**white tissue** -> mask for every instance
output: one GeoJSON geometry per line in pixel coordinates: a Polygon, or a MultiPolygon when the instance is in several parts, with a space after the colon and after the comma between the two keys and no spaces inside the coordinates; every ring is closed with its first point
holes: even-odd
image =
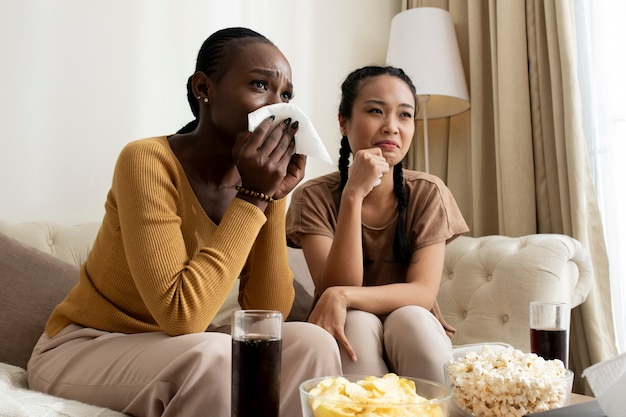
{"type": "Polygon", "coordinates": [[[296,139],[295,152],[301,154],[311,156],[332,164],[333,162],[319,135],[306,115],[294,103],[279,103],[262,107],[253,112],[248,115],[248,130],[253,131],[263,120],[272,115],[276,116],[273,127],[287,118],[291,117],[292,121],[299,121],[299,126],[296,135],[296,139]]]}
{"type": "Polygon", "coordinates": [[[603,412],[609,417],[619,417],[624,416],[624,393],[626,393],[626,353],[593,365],[585,369],[582,374],[587,380],[603,412]]]}

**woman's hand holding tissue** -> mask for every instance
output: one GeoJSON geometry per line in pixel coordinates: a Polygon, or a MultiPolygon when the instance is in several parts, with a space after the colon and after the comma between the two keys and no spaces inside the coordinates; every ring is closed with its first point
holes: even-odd
{"type": "Polygon", "coordinates": [[[305,173],[306,155],[293,153],[288,165],[286,174],[283,180],[279,185],[274,194],[274,199],[280,199],[286,197],[297,185],[303,178],[305,173]]]}
{"type": "Polygon", "coordinates": [[[243,188],[270,196],[276,199],[284,198],[304,177],[306,158],[302,155],[295,154],[295,142],[294,137],[298,129],[298,122],[288,118],[272,127],[273,117],[267,117],[251,132],[243,132],[238,135],[233,151],[233,156],[241,178],[243,188]]]}

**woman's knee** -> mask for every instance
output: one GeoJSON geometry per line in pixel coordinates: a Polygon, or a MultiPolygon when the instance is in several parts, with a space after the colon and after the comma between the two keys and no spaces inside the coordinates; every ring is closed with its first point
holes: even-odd
{"type": "Polygon", "coordinates": [[[378,316],[374,314],[360,310],[349,310],[346,315],[345,330],[346,334],[350,339],[350,334],[355,333],[360,335],[367,334],[379,338],[382,336],[383,328],[382,322],[378,316]]]}
{"type": "Polygon", "coordinates": [[[442,328],[441,324],[433,314],[425,308],[418,306],[404,306],[390,313],[385,320],[384,325],[384,331],[400,331],[405,332],[415,330],[428,331],[429,328],[437,329],[442,328]]]}
{"type": "Polygon", "coordinates": [[[305,351],[313,350],[323,355],[333,355],[337,353],[337,344],[333,336],[321,327],[311,323],[305,322],[289,322],[284,324],[283,331],[283,342],[284,348],[288,347],[294,349],[305,351]]]}
{"type": "Polygon", "coordinates": [[[438,319],[429,311],[424,308],[417,306],[405,306],[391,313],[384,322],[384,337],[385,345],[392,349],[403,349],[410,346],[413,351],[425,350],[425,354],[438,356],[437,351],[441,354],[447,355],[452,348],[451,341],[438,319]]]}

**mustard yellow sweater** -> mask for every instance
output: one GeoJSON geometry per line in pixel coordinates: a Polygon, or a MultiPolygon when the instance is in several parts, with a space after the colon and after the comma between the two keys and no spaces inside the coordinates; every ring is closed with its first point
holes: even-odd
{"type": "Polygon", "coordinates": [[[131,142],[121,152],[116,165],[111,189],[107,197],[103,222],[87,260],[81,268],[79,281],[52,313],[46,326],[47,335],[53,336],[71,323],[112,332],[132,333],[154,331],[164,331],[172,336],[205,331],[220,308],[237,279],[241,275],[239,301],[243,309],[259,308],[281,310],[285,318],[291,307],[294,295],[293,276],[288,266],[284,224],[286,204],[284,199],[270,203],[264,214],[255,206],[238,198],[231,201],[219,225],[213,223],[199,204],[182,168],[164,136],[131,142]]]}

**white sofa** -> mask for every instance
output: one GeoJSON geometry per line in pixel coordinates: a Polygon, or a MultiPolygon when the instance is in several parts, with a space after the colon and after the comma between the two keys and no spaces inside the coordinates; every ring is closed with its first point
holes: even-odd
{"type": "MultiPolygon", "coordinates": [[[[591,287],[592,271],[588,254],[578,241],[563,235],[543,234],[516,238],[493,236],[477,238],[461,236],[447,246],[444,269],[438,301],[444,317],[458,330],[452,342],[459,347],[455,351],[456,357],[477,345],[492,342],[507,344],[524,351],[529,351],[528,304],[530,300],[551,300],[568,302],[573,309],[584,301],[591,287]]],[[[0,221],[0,347],[0,416],[124,416],[119,413],[97,407],[44,395],[27,390],[24,368],[29,355],[48,315],[77,277],[78,266],[84,262],[99,227],[97,222],[68,226],[43,221],[14,224],[0,221]],[[45,271],[29,271],[28,265],[41,262],[42,257],[51,262],[45,271]]],[[[296,278],[297,299],[290,319],[303,319],[311,299],[312,285],[301,250],[289,248],[290,263],[296,278]]],[[[234,291],[215,321],[227,322],[231,310],[238,307],[234,291]]]]}

